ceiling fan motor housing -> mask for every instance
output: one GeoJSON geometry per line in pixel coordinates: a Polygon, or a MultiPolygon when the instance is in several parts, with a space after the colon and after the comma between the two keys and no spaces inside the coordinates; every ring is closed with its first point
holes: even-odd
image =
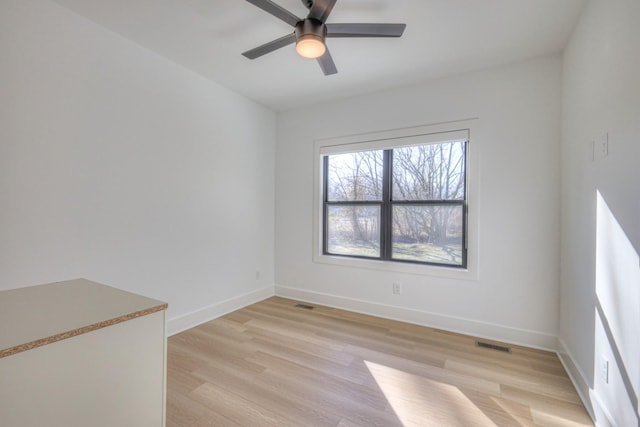
{"type": "Polygon", "coordinates": [[[319,21],[311,18],[307,18],[302,21],[298,22],[295,29],[296,40],[299,40],[302,36],[309,37],[313,37],[324,43],[325,38],[327,32],[326,25],[319,21]]]}

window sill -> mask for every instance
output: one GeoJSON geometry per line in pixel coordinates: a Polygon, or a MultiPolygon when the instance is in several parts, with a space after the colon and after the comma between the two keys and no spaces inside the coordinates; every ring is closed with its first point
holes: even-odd
{"type": "Polygon", "coordinates": [[[333,265],[352,268],[358,268],[376,270],[404,274],[409,274],[459,280],[474,281],[478,280],[477,269],[468,266],[466,269],[442,266],[424,265],[418,264],[368,259],[343,257],[339,256],[314,254],[313,261],[316,263],[333,265]]]}

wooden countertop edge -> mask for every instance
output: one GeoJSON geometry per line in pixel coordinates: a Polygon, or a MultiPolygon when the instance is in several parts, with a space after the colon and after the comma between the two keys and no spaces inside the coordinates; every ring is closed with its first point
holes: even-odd
{"type": "Polygon", "coordinates": [[[83,334],[120,323],[167,309],[168,305],[167,302],[153,307],[127,314],[76,329],[50,336],[26,343],[0,350],[0,358],[2,358],[49,344],[83,334]]]}

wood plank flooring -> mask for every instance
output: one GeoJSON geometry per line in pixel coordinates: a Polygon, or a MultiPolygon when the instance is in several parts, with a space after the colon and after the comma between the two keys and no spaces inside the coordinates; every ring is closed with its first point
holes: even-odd
{"type": "Polygon", "coordinates": [[[382,426],[593,426],[574,388],[555,354],[511,345],[511,354],[477,347],[472,337],[316,305],[313,310],[296,307],[297,301],[273,297],[168,338],[167,427],[224,426],[329,426],[333,427],[382,426]]]}

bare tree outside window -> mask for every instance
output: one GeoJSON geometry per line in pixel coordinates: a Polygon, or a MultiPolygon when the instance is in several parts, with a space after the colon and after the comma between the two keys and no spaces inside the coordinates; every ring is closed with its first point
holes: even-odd
{"type": "Polygon", "coordinates": [[[328,200],[333,201],[382,201],[383,150],[377,150],[333,155],[329,156],[328,183],[328,200]]]}
{"type": "Polygon", "coordinates": [[[375,204],[344,204],[329,206],[327,210],[327,250],[331,253],[335,254],[372,257],[380,257],[380,205],[382,201],[383,150],[341,154],[329,156],[327,172],[327,200],[333,202],[379,202],[375,204]]]}
{"type": "Polygon", "coordinates": [[[465,196],[465,142],[455,142],[406,147],[393,149],[392,181],[393,185],[392,201],[399,203],[394,203],[392,213],[392,258],[458,265],[462,263],[463,229],[463,205],[447,203],[453,201],[463,201],[465,196]],[[431,203],[424,204],[425,200],[431,203]]]}

